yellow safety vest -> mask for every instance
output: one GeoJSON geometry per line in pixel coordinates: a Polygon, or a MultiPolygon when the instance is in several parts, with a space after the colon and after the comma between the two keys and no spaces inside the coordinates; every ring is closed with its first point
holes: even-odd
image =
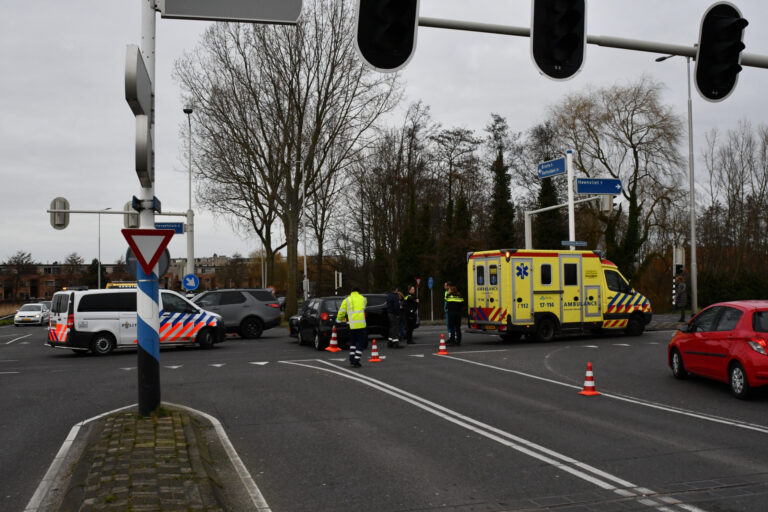
{"type": "Polygon", "coordinates": [[[337,314],[337,319],[343,320],[346,316],[351,329],[353,330],[366,328],[365,314],[365,308],[367,304],[367,299],[358,293],[353,291],[342,303],[337,314]]]}

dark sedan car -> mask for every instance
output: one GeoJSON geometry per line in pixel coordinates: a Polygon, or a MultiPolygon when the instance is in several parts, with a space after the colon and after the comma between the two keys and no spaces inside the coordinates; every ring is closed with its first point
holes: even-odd
{"type": "MultiPolygon", "coordinates": [[[[336,322],[336,315],[345,296],[333,296],[331,297],[311,298],[303,304],[301,310],[289,319],[290,336],[297,337],[299,344],[311,343],[318,350],[322,350],[329,345],[333,328],[336,325],[339,346],[347,349],[349,337],[349,325],[345,322],[336,322]]],[[[367,299],[366,314],[366,322],[369,336],[386,337],[388,330],[388,321],[386,311],[386,294],[362,294],[367,299]]]]}

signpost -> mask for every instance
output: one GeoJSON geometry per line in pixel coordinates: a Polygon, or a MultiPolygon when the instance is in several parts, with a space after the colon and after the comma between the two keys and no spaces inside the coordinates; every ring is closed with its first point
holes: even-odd
{"type": "Polygon", "coordinates": [[[434,291],[433,289],[434,281],[433,277],[430,276],[428,279],[427,284],[430,291],[430,305],[431,321],[434,321],[434,291]]]}
{"type": "Polygon", "coordinates": [[[190,19],[197,20],[253,22],[264,23],[295,24],[301,12],[303,0],[156,0],[162,18],[190,19]]]}
{"type": "Polygon", "coordinates": [[[155,222],[155,229],[162,230],[172,230],[176,234],[184,234],[184,222],[155,222]]]}
{"type": "Polygon", "coordinates": [[[538,177],[541,179],[566,173],[566,158],[562,157],[560,158],[544,162],[538,164],[538,177]]]}
{"type": "Polygon", "coordinates": [[[182,281],[182,285],[186,291],[192,291],[198,288],[199,284],[199,280],[196,275],[192,274],[188,274],[183,277],[182,281]]]}
{"type": "Polygon", "coordinates": [[[577,194],[602,195],[617,195],[621,193],[622,188],[621,179],[605,178],[579,178],[576,180],[577,194]]]}

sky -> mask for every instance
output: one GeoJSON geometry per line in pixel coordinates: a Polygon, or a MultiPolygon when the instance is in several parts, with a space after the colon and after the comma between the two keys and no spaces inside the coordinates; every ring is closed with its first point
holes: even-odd
{"type": "MultiPolygon", "coordinates": [[[[37,263],[61,262],[74,251],[90,262],[101,251],[101,260],[109,264],[125,254],[127,245],[121,233],[122,215],[73,214],[65,230],[53,230],[46,211],[54,197],[65,197],[74,210],[120,209],[140,190],[134,164],[135,121],[125,99],[124,81],[126,45],[141,43],[141,0],[6,0],[0,24],[0,263],[19,251],[29,252],[37,263]]],[[[463,127],[481,131],[494,112],[507,118],[512,131],[524,131],[545,118],[548,108],[566,94],[633,81],[644,74],[665,84],[663,99],[685,119],[687,111],[686,66],[683,56],[656,63],[657,54],[588,46],[585,63],[579,75],[568,81],[552,81],[538,72],[531,60],[528,38],[421,27],[415,54],[403,73],[407,102],[421,100],[431,107],[432,116],[445,127],[463,127]]],[[[185,212],[189,204],[186,150],[187,121],[180,87],[171,76],[174,63],[184,52],[194,49],[210,22],[161,19],[158,13],[156,49],[156,193],[165,211],[185,212]]],[[[692,0],[588,0],[587,33],[690,46],[697,42],[701,17],[711,2],[692,0]]],[[[707,181],[700,158],[709,129],[734,129],[740,120],[768,124],[768,104],[765,100],[768,69],[745,67],[733,94],[721,103],[706,102],[692,89],[697,182],[707,181]]],[[[530,27],[531,0],[420,0],[420,16],[530,27]]],[[[195,206],[195,256],[247,254],[260,248],[258,239],[235,233],[225,218],[217,218],[195,206]]],[[[745,33],[746,53],[768,56],[768,5],[764,0],[733,0],[749,23],[745,33]]],[[[184,235],[177,235],[168,247],[172,258],[187,256],[184,235]]],[[[182,222],[182,217],[162,217],[157,220],[182,222]]],[[[680,151],[687,156],[686,140],[680,151]]]]}

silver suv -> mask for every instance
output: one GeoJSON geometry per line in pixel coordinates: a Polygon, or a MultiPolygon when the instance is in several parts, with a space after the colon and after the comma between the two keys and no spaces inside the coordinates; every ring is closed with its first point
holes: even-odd
{"type": "Polygon", "coordinates": [[[243,289],[224,289],[204,292],[195,296],[191,301],[202,308],[221,315],[226,332],[236,332],[243,338],[259,338],[264,330],[280,325],[281,315],[280,306],[278,301],[271,291],[264,289],[241,288],[243,289]]]}

